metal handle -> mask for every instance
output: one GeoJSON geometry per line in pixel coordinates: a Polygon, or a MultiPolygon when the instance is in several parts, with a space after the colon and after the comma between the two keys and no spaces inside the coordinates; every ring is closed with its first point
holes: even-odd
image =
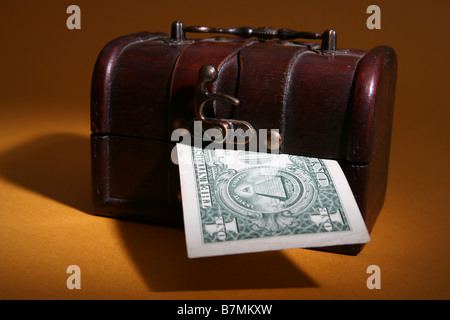
{"type": "Polygon", "coordinates": [[[226,28],[219,28],[203,26],[184,26],[183,21],[175,21],[172,25],[172,30],[171,39],[175,41],[181,41],[186,40],[185,34],[186,32],[197,33],[207,33],[228,34],[246,38],[255,37],[264,40],[271,40],[277,38],[281,40],[304,39],[321,39],[322,41],[321,50],[327,52],[335,52],[337,48],[337,35],[335,30],[327,30],[322,33],[299,31],[283,28],[278,30],[267,27],[254,28],[248,27],[226,28]]]}

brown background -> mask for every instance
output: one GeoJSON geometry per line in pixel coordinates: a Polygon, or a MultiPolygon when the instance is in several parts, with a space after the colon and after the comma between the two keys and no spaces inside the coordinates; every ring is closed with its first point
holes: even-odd
{"type": "Polygon", "coordinates": [[[450,6],[448,1],[214,1],[78,1],[1,1],[0,8],[1,51],[0,59],[0,298],[5,299],[417,299],[450,299],[449,280],[449,137],[449,42],[446,34],[449,27],[450,6]],[[90,197],[89,101],[91,74],[97,56],[104,45],[113,38],[130,33],[148,30],[169,32],[171,21],[181,19],[184,23],[228,27],[245,25],[320,31],[330,28],[337,30],[339,48],[369,49],[380,44],[391,45],[398,53],[399,69],[387,197],[372,234],[372,240],[358,257],[353,257],[302,249],[192,260],[187,259],[183,231],[93,216],[90,197]],[[367,267],[374,264],[381,267],[381,290],[370,290],[366,288],[367,267]],[[81,7],[81,30],[68,30],[66,9],[71,3],[81,7]],[[381,7],[381,30],[368,30],[366,9],[371,3],[381,7]],[[81,268],[81,290],[68,290],[66,268],[73,263],[81,268]]]}

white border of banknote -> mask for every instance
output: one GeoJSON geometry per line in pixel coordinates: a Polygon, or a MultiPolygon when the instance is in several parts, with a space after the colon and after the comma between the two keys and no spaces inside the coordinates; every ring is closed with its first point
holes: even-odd
{"type": "Polygon", "coordinates": [[[338,163],[332,160],[322,160],[330,173],[339,196],[343,208],[346,213],[346,218],[351,230],[343,231],[298,234],[268,237],[219,242],[204,243],[202,237],[203,232],[201,219],[199,214],[200,210],[199,197],[197,191],[196,180],[194,176],[194,165],[192,159],[192,146],[177,143],[177,149],[180,174],[185,232],[186,241],[189,258],[256,252],[296,248],[309,248],[348,244],[365,243],[370,241],[370,237],[352,192],[344,175],[338,163]]]}

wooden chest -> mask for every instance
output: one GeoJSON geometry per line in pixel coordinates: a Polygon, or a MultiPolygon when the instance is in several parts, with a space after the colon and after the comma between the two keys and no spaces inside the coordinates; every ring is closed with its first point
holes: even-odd
{"type": "MultiPolygon", "coordinates": [[[[385,197],[388,168],[397,65],[395,52],[390,47],[380,46],[368,51],[336,48],[335,32],[329,29],[323,33],[296,33],[291,30],[253,29],[249,28],[223,29],[186,27],[180,22],[174,22],[171,36],[160,32],[144,32],[129,35],[110,41],[100,53],[93,72],[91,98],[91,130],[94,204],[96,213],[100,215],[146,222],[167,226],[182,227],[183,223],[179,190],[178,167],[169,159],[174,143],[171,139],[172,131],[196,118],[194,99],[200,68],[207,63],[214,66],[218,73],[217,79],[208,87],[210,91],[235,97],[241,102],[237,108],[216,100],[204,110],[212,118],[238,119],[251,123],[255,129],[277,129],[280,136],[280,152],[338,160],[349,182],[369,231],[372,229],[385,197]],[[185,38],[188,31],[238,34],[242,37],[221,36],[192,40],[185,38]],[[322,43],[302,42],[291,39],[299,37],[322,39],[322,43]]],[[[362,249],[360,244],[325,249],[337,252],[356,254],[362,249]]]]}

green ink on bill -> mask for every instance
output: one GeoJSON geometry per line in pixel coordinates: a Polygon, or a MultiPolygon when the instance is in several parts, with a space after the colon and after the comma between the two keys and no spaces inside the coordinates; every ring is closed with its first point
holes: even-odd
{"type": "Polygon", "coordinates": [[[358,207],[343,172],[336,161],[298,156],[260,153],[244,151],[224,150],[206,150],[177,143],[177,148],[183,204],[183,210],[188,256],[192,258],[198,257],[295,248],[306,248],[369,242],[370,238],[358,207]]]}

